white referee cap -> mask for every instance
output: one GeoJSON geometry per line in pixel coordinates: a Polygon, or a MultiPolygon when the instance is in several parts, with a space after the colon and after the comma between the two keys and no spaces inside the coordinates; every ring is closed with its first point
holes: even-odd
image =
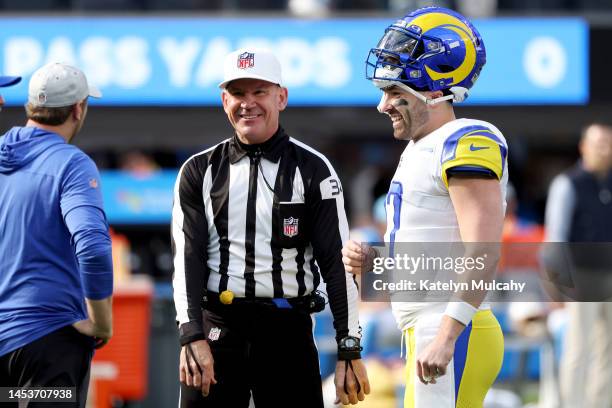
{"type": "Polygon", "coordinates": [[[37,107],[64,107],[73,105],[83,100],[89,96],[98,98],[102,96],[101,92],[95,87],[88,84],[86,77],[82,71],[72,66],[60,63],[50,63],[38,69],[32,76],[29,83],[28,103],[37,107]]]}
{"type": "Polygon", "coordinates": [[[260,49],[245,49],[237,50],[227,55],[224,62],[224,80],[219,84],[219,88],[224,89],[229,82],[239,79],[258,79],[280,85],[282,84],[281,71],[281,67],[280,63],[276,57],[271,51],[260,49]]]}

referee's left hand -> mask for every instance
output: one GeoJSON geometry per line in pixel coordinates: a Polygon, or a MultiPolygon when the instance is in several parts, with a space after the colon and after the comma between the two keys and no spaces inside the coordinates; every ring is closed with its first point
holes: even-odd
{"type": "Polygon", "coordinates": [[[182,347],[180,355],[179,374],[180,378],[180,382],[188,386],[201,389],[202,395],[206,397],[209,394],[211,385],[217,384],[214,374],[214,362],[211,350],[206,340],[197,340],[182,347]]]}
{"type": "Polygon", "coordinates": [[[335,404],[352,405],[364,400],[366,395],[370,393],[370,386],[365,366],[361,359],[351,360],[350,367],[348,361],[338,361],[336,366],[334,383],[336,387],[336,397],[335,404]]]}

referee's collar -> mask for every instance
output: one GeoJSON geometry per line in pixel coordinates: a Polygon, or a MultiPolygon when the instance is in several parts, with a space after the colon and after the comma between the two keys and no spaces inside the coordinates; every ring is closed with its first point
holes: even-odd
{"type": "Polygon", "coordinates": [[[237,162],[247,155],[254,155],[259,151],[266,160],[277,163],[280,158],[285,144],[288,138],[283,128],[279,125],[278,129],[273,136],[263,143],[257,144],[245,144],[239,140],[236,133],[230,142],[229,153],[230,162],[233,164],[237,162]]]}

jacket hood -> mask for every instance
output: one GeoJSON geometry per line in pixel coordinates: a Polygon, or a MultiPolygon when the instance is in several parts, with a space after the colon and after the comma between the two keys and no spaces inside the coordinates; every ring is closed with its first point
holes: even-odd
{"type": "Polygon", "coordinates": [[[51,146],[56,144],[65,143],[65,140],[60,136],[54,133],[35,127],[13,127],[4,136],[0,137],[0,173],[10,173],[17,170],[26,165],[45,151],[51,146]]]}

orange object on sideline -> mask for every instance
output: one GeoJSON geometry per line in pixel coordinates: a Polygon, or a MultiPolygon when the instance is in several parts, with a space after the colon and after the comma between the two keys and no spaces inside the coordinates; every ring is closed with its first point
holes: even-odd
{"type": "Polygon", "coordinates": [[[125,235],[117,233],[110,227],[109,232],[112,244],[112,253],[114,277],[115,284],[129,280],[131,276],[130,261],[130,243],[125,235]]]}
{"type": "Polygon", "coordinates": [[[521,225],[516,217],[512,215],[507,215],[504,222],[501,257],[498,266],[498,271],[501,273],[520,270],[535,272],[539,270],[539,252],[545,237],[544,226],[533,223],[526,223],[521,225]]]}
{"type": "Polygon", "coordinates": [[[153,293],[153,284],[147,279],[133,279],[115,286],[113,298],[113,337],[107,345],[96,351],[92,364],[91,377],[94,387],[92,398],[95,402],[95,408],[112,408],[112,397],[119,397],[125,400],[137,400],[142,399],[147,395],[148,369],[148,348],[150,324],[150,312],[153,293]]]}

